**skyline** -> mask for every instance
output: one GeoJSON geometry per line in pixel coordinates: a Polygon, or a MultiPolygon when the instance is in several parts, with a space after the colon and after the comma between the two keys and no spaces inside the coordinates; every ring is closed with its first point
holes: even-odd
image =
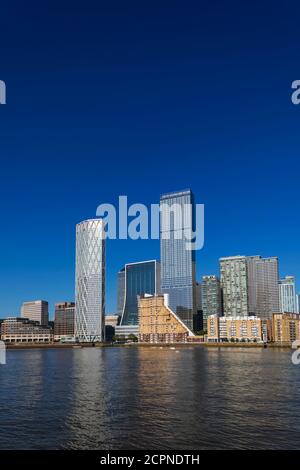
{"type": "MultiPolygon", "coordinates": [[[[197,281],[204,275],[219,274],[218,261],[222,256],[244,255],[279,256],[281,277],[295,275],[299,293],[300,257],[298,245],[299,157],[299,131],[300,107],[291,103],[291,83],[299,78],[297,14],[291,15],[292,7],[267,2],[262,5],[251,5],[246,16],[240,2],[219,3],[218,7],[189,2],[189,9],[176,1],[155,7],[137,3],[94,6],[92,15],[74,2],[71,9],[54,1],[45,7],[34,1],[25,6],[18,2],[18,11],[8,2],[2,2],[0,23],[1,78],[7,85],[7,104],[0,107],[0,184],[2,229],[0,233],[0,318],[19,313],[22,302],[35,299],[49,300],[52,318],[55,302],[74,300],[75,264],[75,225],[83,220],[95,217],[97,206],[104,202],[115,204],[119,195],[128,195],[129,203],[158,203],[161,194],[188,187],[195,193],[196,202],[205,204],[205,246],[197,254],[197,281]],[[51,18],[56,23],[54,36],[51,18]]],[[[159,241],[109,241],[107,245],[107,313],[116,312],[117,273],[126,263],[159,258],[159,241]]]]}
{"type": "MultiPolygon", "coordinates": [[[[202,284],[202,276],[217,276],[220,280],[220,263],[221,259],[233,258],[238,257],[255,257],[261,255],[254,255],[244,254],[239,253],[239,254],[230,255],[226,255],[226,257],[221,256],[217,261],[218,266],[216,272],[207,274],[208,273],[203,274],[200,276],[196,276],[196,281],[202,284]]],[[[113,302],[115,306],[114,310],[104,312],[107,314],[117,313],[118,293],[118,278],[119,270],[116,274],[116,284],[115,288],[113,292],[114,298],[113,302]]],[[[53,309],[49,309],[49,319],[54,319],[54,310],[55,304],[62,302],[71,302],[74,300],[66,299],[62,299],[60,300],[55,300],[52,305],[50,301],[49,303],[52,308],[53,309]]],[[[156,261],[161,262],[159,254],[158,257],[149,260],[143,259],[135,260],[134,262],[130,261],[124,265],[126,265],[156,261]]],[[[121,240],[126,243],[131,242],[140,243],[142,244],[152,242],[158,243],[160,246],[160,240],[132,240],[129,238],[126,240],[121,240]]],[[[297,281],[294,275],[287,274],[283,275],[281,274],[281,270],[279,269],[279,284],[289,278],[293,278],[297,281]]],[[[20,308],[20,316],[21,314],[21,310],[22,304],[27,302],[40,300],[41,299],[35,298],[29,299],[29,298],[22,301],[20,308]]],[[[94,219],[89,219],[83,220],[76,225],[80,225],[89,221],[100,220],[102,218],[98,218],[94,219]]],[[[113,243],[118,240],[110,240],[106,240],[106,244],[113,243]]],[[[296,283],[296,295],[298,295],[297,282],[296,283]]],[[[281,267],[280,259],[278,259],[279,268],[281,267]]],[[[47,303],[49,301],[45,296],[42,300],[46,300],[47,303]]],[[[19,314],[12,314],[11,316],[19,316],[19,314]]],[[[0,318],[4,318],[8,316],[8,315],[2,317],[0,314],[0,318]]],[[[74,274],[76,270],[76,266],[74,266],[74,274]]],[[[194,253],[197,255],[197,249],[194,253]]],[[[75,297],[75,288],[74,290],[74,299],[75,297]]],[[[107,295],[107,292],[104,293],[107,295]]]]}

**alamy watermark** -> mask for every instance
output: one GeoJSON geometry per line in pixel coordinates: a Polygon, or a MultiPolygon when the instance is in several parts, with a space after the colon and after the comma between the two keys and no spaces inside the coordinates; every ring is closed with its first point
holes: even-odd
{"type": "Polygon", "coordinates": [[[291,96],[291,100],[294,105],[299,105],[300,103],[300,80],[294,80],[292,83],[291,88],[294,90],[291,96]]]}
{"type": "Polygon", "coordinates": [[[136,240],[140,239],[145,240],[149,239],[156,240],[167,240],[172,238],[172,240],[185,240],[185,249],[190,251],[201,249],[204,245],[204,204],[198,204],[193,205],[189,203],[181,204],[175,203],[170,205],[166,203],[156,204],[151,204],[150,209],[145,205],[141,203],[135,203],[128,206],[128,197],[123,195],[119,197],[119,205],[117,209],[113,204],[105,203],[98,206],[96,213],[97,217],[101,217],[104,222],[105,232],[105,238],[112,239],[128,239],[136,240]]]}
{"type": "Polygon", "coordinates": [[[6,85],[4,81],[0,80],[0,104],[6,104],[6,85]]]}
{"type": "Polygon", "coordinates": [[[299,365],[300,363],[300,340],[295,340],[292,344],[292,349],[296,349],[295,350],[292,354],[291,360],[294,365],[299,365]]]}
{"type": "Polygon", "coordinates": [[[0,341],[0,365],[5,365],[6,363],[6,346],[4,342],[2,341],[0,341]]]}

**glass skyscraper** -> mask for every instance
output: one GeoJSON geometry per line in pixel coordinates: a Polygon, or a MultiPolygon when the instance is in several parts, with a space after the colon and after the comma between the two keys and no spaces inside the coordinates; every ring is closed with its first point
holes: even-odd
{"type": "Polygon", "coordinates": [[[122,299],[122,293],[123,289],[122,284],[122,274],[120,277],[120,273],[124,272],[125,276],[124,283],[125,288],[123,298],[124,300],[120,325],[123,326],[134,325],[138,325],[138,296],[141,296],[145,294],[158,294],[160,289],[160,263],[154,259],[149,261],[130,263],[126,264],[124,270],[121,270],[118,274],[119,286],[120,290],[118,293],[118,300],[122,299]]]}
{"type": "Polygon", "coordinates": [[[193,194],[190,189],[181,191],[169,193],[162,195],[160,199],[160,241],[161,263],[161,292],[169,294],[169,306],[192,331],[193,328],[193,316],[196,310],[195,250],[187,250],[187,240],[185,235],[194,229],[195,224],[194,217],[194,199],[193,194]]]}
{"type": "Polygon", "coordinates": [[[296,295],[295,284],[295,278],[292,276],[287,276],[283,279],[279,279],[279,290],[280,308],[280,312],[285,313],[298,313],[298,308],[296,295]]]}
{"type": "Polygon", "coordinates": [[[103,341],[105,337],[105,323],[104,319],[105,309],[105,239],[103,227],[103,221],[100,219],[92,219],[79,223],[76,227],[76,297],[75,320],[75,336],[79,341],[84,342],[103,341]]]}

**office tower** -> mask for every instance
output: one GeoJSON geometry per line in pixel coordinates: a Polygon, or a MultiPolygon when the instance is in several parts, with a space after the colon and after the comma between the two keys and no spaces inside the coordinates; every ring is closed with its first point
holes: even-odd
{"type": "Polygon", "coordinates": [[[54,331],[54,339],[58,341],[65,336],[74,336],[75,332],[75,302],[61,302],[55,304],[55,308],[54,331]]]}
{"type": "Polygon", "coordinates": [[[120,323],[120,326],[138,325],[138,296],[145,294],[158,294],[160,290],[160,263],[155,260],[146,261],[126,264],[124,268],[125,276],[125,285],[124,300],[120,323]]]}
{"type": "Polygon", "coordinates": [[[194,198],[191,190],[185,190],[183,191],[175,192],[162,195],[160,199],[160,240],[161,262],[161,292],[169,294],[170,307],[184,322],[190,330],[193,328],[193,317],[196,312],[195,265],[195,251],[188,249],[187,245],[186,234],[191,233],[194,229],[195,224],[194,215],[194,198]]]}
{"type": "Polygon", "coordinates": [[[24,318],[37,322],[41,325],[46,326],[48,326],[49,313],[48,312],[48,302],[43,300],[38,300],[36,301],[31,301],[25,302],[22,304],[21,311],[21,317],[24,318]]]}
{"type": "Polygon", "coordinates": [[[218,277],[214,275],[207,275],[202,277],[202,299],[203,321],[203,329],[207,332],[207,320],[208,316],[213,315],[222,316],[221,290],[220,281],[218,277]]]}
{"type": "Polygon", "coordinates": [[[248,316],[248,299],[247,276],[247,260],[245,256],[234,256],[232,257],[220,258],[220,270],[221,276],[220,283],[222,291],[224,316],[236,317],[239,316],[248,316]]]}
{"type": "Polygon", "coordinates": [[[297,313],[300,313],[300,293],[296,295],[296,303],[297,313]]]}
{"type": "Polygon", "coordinates": [[[278,277],[279,277],[278,270],[278,257],[271,257],[269,258],[260,258],[255,261],[256,267],[256,315],[262,319],[272,319],[272,314],[279,311],[279,300],[278,277]]]}
{"type": "Polygon", "coordinates": [[[292,276],[287,276],[283,279],[279,279],[279,292],[280,308],[280,312],[285,313],[297,313],[297,304],[295,288],[295,278],[292,276]]]}
{"type": "Polygon", "coordinates": [[[193,333],[180,318],[169,308],[168,301],[168,294],[153,295],[151,296],[147,294],[139,298],[139,342],[156,343],[174,343],[178,342],[183,343],[187,342],[188,337],[194,337],[193,333]]]}
{"type": "Polygon", "coordinates": [[[117,312],[120,317],[121,317],[122,313],[123,313],[125,296],[125,268],[123,268],[118,272],[117,283],[117,312]]]}
{"type": "Polygon", "coordinates": [[[78,340],[82,342],[104,341],[105,337],[105,323],[104,319],[105,309],[105,235],[102,219],[90,219],[77,224],[76,229],[76,286],[75,329],[75,335],[78,340]]]}

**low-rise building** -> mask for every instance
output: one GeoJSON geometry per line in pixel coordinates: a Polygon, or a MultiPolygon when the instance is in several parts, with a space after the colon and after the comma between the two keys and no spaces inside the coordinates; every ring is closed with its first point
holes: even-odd
{"type": "Polygon", "coordinates": [[[259,318],[254,316],[220,317],[216,315],[208,316],[208,320],[207,324],[208,328],[207,342],[259,342],[271,340],[271,321],[268,325],[268,320],[263,321],[259,318]]]}
{"type": "Polygon", "coordinates": [[[274,313],[273,316],[273,341],[283,344],[290,344],[294,341],[300,339],[300,314],[296,313],[274,313]]]}
{"type": "Polygon", "coordinates": [[[105,337],[106,341],[112,341],[115,336],[115,329],[119,323],[120,317],[118,314],[109,314],[105,315],[105,337]]]}
{"type": "Polygon", "coordinates": [[[53,333],[50,327],[40,325],[38,321],[33,321],[28,319],[22,318],[12,317],[8,317],[2,322],[1,327],[1,340],[8,343],[48,343],[52,342],[53,338],[53,333]]]}
{"type": "Polygon", "coordinates": [[[146,295],[139,297],[139,342],[154,343],[186,343],[189,337],[194,337],[194,334],[179,317],[168,307],[168,294],[152,295],[146,295]]]}

